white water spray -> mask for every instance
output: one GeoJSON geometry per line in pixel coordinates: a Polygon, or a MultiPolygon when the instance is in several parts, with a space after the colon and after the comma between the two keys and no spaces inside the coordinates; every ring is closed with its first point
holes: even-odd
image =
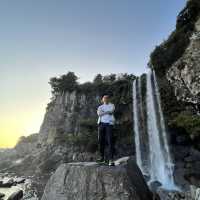
{"type": "Polygon", "coordinates": [[[147,94],[146,98],[147,106],[147,122],[149,141],[149,145],[150,153],[149,151],[150,163],[150,167],[149,172],[151,181],[158,181],[163,185],[161,186],[167,189],[175,189],[176,187],[174,183],[173,174],[173,167],[171,159],[167,140],[166,131],[163,114],[161,106],[160,97],[159,91],[155,75],[155,72],[150,71],[147,75],[147,94]],[[160,127],[159,125],[160,122],[160,127]]]}
{"type": "Polygon", "coordinates": [[[142,159],[140,141],[139,125],[138,112],[139,114],[138,110],[138,106],[137,89],[137,80],[136,78],[133,82],[133,111],[134,117],[133,115],[134,122],[134,126],[135,140],[136,156],[136,161],[138,165],[142,172],[144,172],[143,170],[142,159]]]}
{"type": "Polygon", "coordinates": [[[169,179],[173,187],[174,185],[173,171],[174,165],[171,158],[169,147],[168,143],[166,130],[164,118],[161,105],[160,95],[159,90],[155,73],[155,71],[153,71],[153,78],[155,86],[155,91],[158,105],[158,109],[160,120],[161,128],[161,132],[163,140],[165,156],[165,159],[166,163],[165,163],[167,168],[168,174],[169,179]]]}

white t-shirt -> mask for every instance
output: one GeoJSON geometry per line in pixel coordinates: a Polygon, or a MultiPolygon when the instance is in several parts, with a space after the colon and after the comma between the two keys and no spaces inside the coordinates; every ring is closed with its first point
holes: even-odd
{"type": "Polygon", "coordinates": [[[100,122],[108,123],[113,125],[115,121],[114,115],[112,114],[106,114],[102,115],[104,111],[105,112],[109,111],[114,112],[115,108],[114,104],[110,103],[106,104],[105,103],[101,105],[100,105],[97,110],[98,117],[99,115],[98,122],[97,121],[98,125],[100,122]]]}

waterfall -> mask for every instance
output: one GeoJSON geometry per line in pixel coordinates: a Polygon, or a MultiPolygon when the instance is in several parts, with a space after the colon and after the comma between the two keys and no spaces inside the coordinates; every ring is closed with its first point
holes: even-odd
{"type": "Polygon", "coordinates": [[[161,183],[163,188],[168,189],[178,189],[174,183],[173,170],[173,165],[168,144],[167,136],[164,118],[161,103],[159,89],[154,71],[150,71],[146,77],[146,109],[144,109],[142,104],[141,83],[141,78],[133,80],[133,117],[135,142],[136,156],[136,161],[141,170],[143,174],[148,174],[150,177],[150,182],[157,181],[161,183]],[[145,134],[144,126],[141,126],[141,119],[146,115],[146,121],[145,123],[147,127],[146,134],[145,134]],[[142,113],[145,111],[146,110],[146,113],[142,113]],[[144,151],[144,147],[146,148],[144,151]]]}
{"type": "Polygon", "coordinates": [[[139,124],[139,118],[138,114],[139,112],[138,105],[137,88],[137,80],[136,78],[133,82],[133,110],[134,128],[135,140],[136,156],[136,161],[139,167],[144,174],[144,172],[142,163],[142,159],[141,148],[140,141],[139,124]]]}
{"type": "Polygon", "coordinates": [[[164,119],[162,110],[161,106],[160,97],[158,86],[156,79],[155,72],[150,71],[147,75],[147,94],[146,98],[147,106],[147,122],[149,141],[149,150],[150,167],[149,172],[151,181],[158,181],[163,185],[161,186],[167,189],[174,189],[175,187],[173,176],[173,172],[172,163],[169,150],[167,139],[164,119]]]}
{"type": "Polygon", "coordinates": [[[165,124],[164,118],[161,105],[160,95],[158,86],[156,78],[155,71],[153,71],[153,79],[155,86],[155,92],[157,100],[158,106],[159,117],[160,117],[161,132],[163,140],[164,149],[165,155],[164,153],[166,162],[165,163],[166,165],[168,178],[171,184],[174,185],[173,173],[173,169],[174,165],[172,161],[169,149],[169,145],[168,145],[166,129],[165,124]]]}

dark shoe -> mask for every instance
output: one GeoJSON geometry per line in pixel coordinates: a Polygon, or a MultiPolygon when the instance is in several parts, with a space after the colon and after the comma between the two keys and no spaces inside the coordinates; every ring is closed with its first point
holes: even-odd
{"type": "Polygon", "coordinates": [[[104,163],[107,165],[109,164],[109,160],[105,159],[104,163]]]}
{"type": "Polygon", "coordinates": [[[109,166],[115,166],[115,164],[113,160],[109,160],[109,166]]]}

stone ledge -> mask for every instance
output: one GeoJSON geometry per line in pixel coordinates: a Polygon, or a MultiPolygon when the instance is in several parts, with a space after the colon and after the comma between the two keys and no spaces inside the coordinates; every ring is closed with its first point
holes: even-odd
{"type": "Polygon", "coordinates": [[[140,170],[133,160],[134,159],[125,159],[121,164],[112,167],[100,165],[94,162],[88,162],[66,163],[61,164],[50,178],[47,183],[41,200],[103,200],[142,200],[152,200],[152,194],[149,189],[146,183],[140,170]]]}

